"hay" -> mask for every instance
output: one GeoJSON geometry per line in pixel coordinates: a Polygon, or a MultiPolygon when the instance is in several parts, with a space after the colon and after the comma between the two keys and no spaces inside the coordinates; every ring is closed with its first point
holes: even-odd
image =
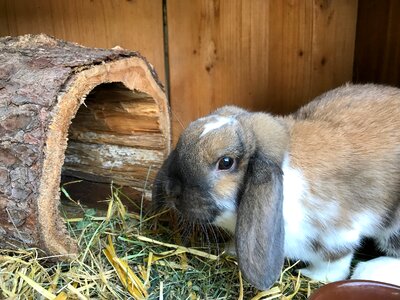
{"type": "Polygon", "coordinates": [[[15,299],[175,299],[307,299],[313,289],[317,288],[320,284],[316,282],[311,282],[295,273],[293,266],[288,264],[276,285],[267,291],[259,292],[243,280],[234,258],[218,252],[224,246],[210,243],[204,247],[199,247],[195,237],[191,238],[192,243],[189,248],[181,245],[176,233],[163,219],[167,219],[168,212],[163,212],[156,216],[148,217],[142,213],[142,208],[138,207],[137,211],[128,211],[122,203],[128,200],[119,189],[113,188],[112,197],[108,201],[108,210],[104,212],[82,207],[79,203],[74,203],[70,201],[70,205],[63,207],[69,232],[78,241],[81,250],[78,258],[70,262],[53,263],[49,257],[42,257],[39,249],[18,250],[20,251],[0,250],[0,298],[15,299]],[[69,211],[72,204],[76,208],[72,214],[69,211]],[[76,216],[78,207],[80,216],[76,216]]]}

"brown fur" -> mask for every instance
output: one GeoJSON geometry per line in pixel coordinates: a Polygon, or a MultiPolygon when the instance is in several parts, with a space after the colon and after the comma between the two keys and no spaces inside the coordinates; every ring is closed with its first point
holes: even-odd
{"type": "Polygon", "coordinates": [[[236,191],[237,187],[241,185],[241,182],[242,176],[241,176],[237,174],[230,174],[215,181],[215,192],[218,196],[219,197],[224,198],[230,196],[232,193],[232,191],[236,191]]]}
{"type": "MultiPolygon", "coordinates": [[[[383,219],[393,208],[399,213],[400,187],[400,90],[394,88],[371,85],[356,86],[350,85],[343,88],[334,90],[322,96],[318,99],[287,118],[290,132],[290,155],[293,166],[302,170],[315,196],[323,201],[339,201],[342,209],[341,220],[332,220],[333,226],[341,224],[351,223],[352,216],[363,208],[371,209],[383,219]],[[338,195],[338,199],[331,199],[330,195],[338,195]],[[359,195],[356,200],[353,195],[359,195]]],[[[305,199],[304,205],[309,205],[305,199]]]]}
{"type": "Polygon", "coordinates": [[[244,126],[248,128],[252,131],[252,138],[257,140],[252,142],[255,142],[259,148],[265,150],[267,155],[276,163],[281,163],[283,159],[284,155],[288,148],[289,144],[289,134],[288,129],[285,123],[274,117],[268,114],[262,113],[254,113],[250,115],[243,115],[240,119],[244,126]]]}

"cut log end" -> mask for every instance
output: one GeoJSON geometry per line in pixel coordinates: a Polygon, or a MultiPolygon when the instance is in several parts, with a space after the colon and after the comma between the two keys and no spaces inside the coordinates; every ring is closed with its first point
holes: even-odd
{"type": "Polygon", "coordinates": [[[64,226],[60,222],[59,216],[55,216],[51,212],[57,210],[59,193],[60,179],[60,170],[64,169],[64,174],[91,181],[114,183],[134,188],[145,193],[149,191],[154,174],[161,164],[165,155],[169,150],[169,123],[165,115],[167,108],[159,88],[148,81],[148,77],[141,75],[146,70],[142,60],[132,58],[96,66],[77,75],[76,79],[70,83],[67,92],[61,96],[54,118],[49,130],[46,145],[46,159],[43,165],[43,173],[39,203],[39,218],[46,247],[52,253],[70,253],[76,250],[73,242],[68,238],[64,244],[66,232],[61,230],[64,226]],[[69,132],[69,142],[67,138],[69,132]]]}
{"type": "MultiPolygon", "coordinates": [[[[27,178],[28,183],[33,186],[31,195],[22,199],[23,193],[19,197],[12,194],[15,189],[8,193],[0,185],[0,204],[11,210],[18,202],[25,201],[28,209],[23,221],[12,225],[12,217],[0,215],[0,235],[3,231],[8,245],[40,246],[50,255],[68,256],[77,252],[76,242],[68,235],[63,219],[59,214],[61,174],[83,179],[95,183],[112,183],[129,187],[139,193],[149,196],[153,179],[165,156],[170,151],[170,124],[168,107],[165,95],[159,84],[154,72],[147,62],[135,52],[83,48],[77,45],[55,40],[48,37],[36,38],[21,38],[20,42],[5,38],[2,51],[12,47],[11,53],[17,53],[20,47],[24,48],[17,58],[31,71],[33,63],[39,65],[36,71],[49,76],[43,85],[49,85],[55,92],[55,97],[48,99],[49,87],[35,86],[35,98],[31,99],[33,112],[40,121],[37,126],[40,129],[35,137],[39,142],[32,146],[37,162],[37,175],[27,178]],[[24,54],[31,48],[34,54],[37,47],[41,47],[41,57],[26,58],[24,54]],[[48,106],[44,105],[38,101],[47,102],[48,106]],[[26,234],[29,238],[17,237],[26,234]],[[55,65],[59,70],[55,72],[55,65]]],[[[14,120],[14,138],[19,138],[18,132],[24,131],[23,120],[14,120]]],[[[9,136],[0,140],[0,151],[9,151],[9,136]]],[[[17,190],[23,190],[27,182],[22,182],[17,190]]],[[[11,99],[8,103],[15,103],[21,99],[11,99]]],[[[22,142],[33,143],[24,136],[22,142]]],[[[34,82],[26,82],[27,88],[34,82]]],[[[8,124],[0,123],[0,129],[8,124]]],[[[87,194],[89,198],[92,192],[88,190],[87,194]]],[[[13,97],[11,92],[6,97],[13,97]]]]}

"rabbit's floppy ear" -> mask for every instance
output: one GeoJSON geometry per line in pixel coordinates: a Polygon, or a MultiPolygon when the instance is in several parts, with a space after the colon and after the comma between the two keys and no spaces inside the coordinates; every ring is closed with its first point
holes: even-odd
{"type": "Polygon", "coordinates": [[[284,228],[282,210],[283,197],[282,194],[282,172],[279,166],[275,163],[269,160],[261,153],[257,151],[254,156],[250,159],[246,176],[247,180],[238,208],[238,214],[236,228],[236,246],[240,269],[247,280],[257,288],[262,290],[267,289],[276,281],[279,276],[284,260],[284,228]]]}
{"type": "Polygon", "coordinates": [[[235,237],[239,266],[245,278],[258,289],[267,289],[278,279],[284,260],[284,225],[282,208],[283,202],[283,188],[282,184],[283,174],[280,166],[288,147],[289,137],[287,130],[279,120],[267,114],[254,113],[242,118],[242,123],[247,132],[252,132],[255,140],[254,150],[248,163],[242,195],[239,200],[235,237]]]}

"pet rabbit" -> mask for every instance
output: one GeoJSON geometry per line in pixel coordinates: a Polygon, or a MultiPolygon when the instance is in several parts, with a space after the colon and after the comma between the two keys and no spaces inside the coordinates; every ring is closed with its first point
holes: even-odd
{"type": "Polygon", "coordinates": [[[229,231],[234,235],[239,266],[246,279],[257,288],[265,289],[271,286],[279,276],[285,257],[302,260],[310,264],[302,273],[313,279],[325,281],[334,281],[348,278],[350,271],[350,265],[354,252],[365,237],[373,238],[380,249],[390,256],[400,258],[400,89],[377,85],[357,85],[347,84],[320,96],[293,114],[283,117],[273,116],[266,113],[253,113],[234,106],[222,107],[211,114],[192,122],[182,134],[175,149],[170,154],[159,171],[153,187],[153,200],[174,207],[183,217],[200,222],[212,223],[229,231]]]}
{"type": "Polygon", "coordinates": [[[382,256],[377,258],[372,259],[365,262],[359,262],[355,268],[351,277],[353,279],[358,279],[379,281],[388,283],[400,286],[400,259],[396,258],[382,256]]]}

